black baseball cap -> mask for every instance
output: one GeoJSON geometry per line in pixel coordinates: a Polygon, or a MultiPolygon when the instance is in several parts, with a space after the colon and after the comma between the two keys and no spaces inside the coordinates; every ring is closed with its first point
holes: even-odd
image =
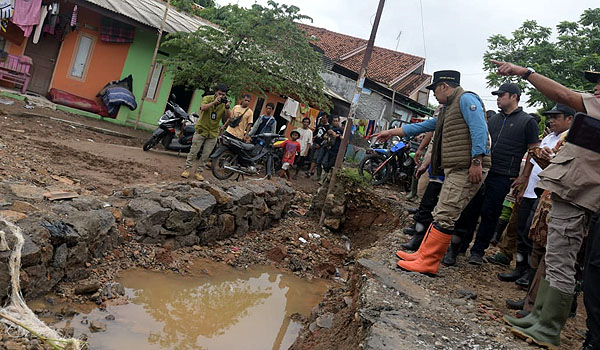
{"type": "Polygon", "coordinates": [[[550,110],[543,113],[543,115],[548,116],[556,115],[558,114],[562,114],[565,116],[573,116],[576,114],[576,110],[564,104],[558,103],[550,110]]]}
{"type": "Polygon", "coordinates": [[[600,81],[600,72],[588,71],[587,71],[583,73],[585,74],[584,75],[587,80],[595,84],[599,83],[600,81]]]}
{"type": "Polygon", "coordinates": [[[505,83],[500,86],[498,90],[492,92],[492,95],[500,95],[504,93],[508,93],[511,95],[515,94],[520,97],[521,93],[520,89],[517,84],[513,83],[505,83]]]}
{"type": "Polygon", "coordinates": [[[460,74],[458,71],[450,70],[443,70],[435,72],[434,73],[433,78],[433,82],[425,88],[429,90],[434,90],[437,84],[441,82],[453,82],[459,85],[460,83],[460,74]]]}

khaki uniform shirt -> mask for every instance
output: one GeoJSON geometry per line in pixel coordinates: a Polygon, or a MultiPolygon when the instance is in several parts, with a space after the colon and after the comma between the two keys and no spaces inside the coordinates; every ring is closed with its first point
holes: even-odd
{"type": "MultiPolygon", "coordinates": [[[[562,199],[589,210],[593,212],[600,210],[600,154],[582,147],[567,142],[564,146],[551,161],[549,166],[543,171],[539,175],[541,179],[538,187],[551,191],[562,199]]],[[[583,102],[588,115],[600,120],[600,99],[590,94],[582,94],[583,102]]]]}

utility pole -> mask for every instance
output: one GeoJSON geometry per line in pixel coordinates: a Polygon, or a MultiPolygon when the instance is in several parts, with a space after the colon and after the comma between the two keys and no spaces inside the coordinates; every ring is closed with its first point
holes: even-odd
{"type": "Polygon", "coordinates": [[[143,96],[142,94],[140,105],[138,108],[138,112],[134,130],[138,128],[141,115],[143,107],[149,87],[150,81],[156,65],[156,60],[159,47],[161,42],[166,21],[167,18],[171,0],[167,0],[165,10],[162,21],[161,26],[158,32],[158,36],[154,51],[151,65],[151,69],[149,70],[143,91],[143,96]]]}
{"type": "MultiPolygon", "coordinates": [[[[358,102],[363,88],[367,69],[371,56],[374,45],[374,43],[385,2],[385,0],[380,0],[370,36],[365,52],[358,78],[356,83],[354,96],[352,100],[341,143],[336,159],[334,167],[332,170],[326,198],[333,190],[337,181],[337,174],[343,163],[343,161],[348,145],[354,117],[358,106],[358,102]]],[[[319,225],[323,226],[325,215],[325,209],[323,205],[319,225]]]]}

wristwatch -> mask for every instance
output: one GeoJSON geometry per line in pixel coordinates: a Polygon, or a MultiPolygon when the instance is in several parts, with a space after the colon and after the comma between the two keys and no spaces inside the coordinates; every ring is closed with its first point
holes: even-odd
{"type": "Polygon", "coordinates": [[[527,67],[527,71],[526,72],[522,77],[524,80],[528,80],[529,76],[534,73],[535,73],[535,70],[532,68],[527,67]]]}
{"type": "Polygon", "coordinates": [[[477,166],[481,165],[481,160],[478,158],[473,158],[471,162],[472,162],[472,164],[477,166]]]}

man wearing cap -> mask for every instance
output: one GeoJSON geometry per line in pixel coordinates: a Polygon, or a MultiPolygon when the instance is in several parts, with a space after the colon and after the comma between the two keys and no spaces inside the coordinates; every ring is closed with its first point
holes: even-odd
{"type": "MultiPolygon", "coordinates": [[[[553,193],[552,198],[553,204],[549,214],[546,262],[546,279],[541,281],[532,312],[524,318],[516,320],[505,316],[506,321],[513,325],[512,332],[523,338],[529,339],[539,345],[555,348],[560,345],[560,334],[569,314],[575,287],[575,264],[577,255],[592,214],[600,210],[600,156],[597,150],[598,140],[587,136],[600,133],[599,127],[589,122],[589,130],[578,130],[587,137],[568,139],[563,148],[555,155],[546,150],[545,155],[551,164],[539,174],[540,180],[538,186],[553,193]]],[[[519,76],[533,84],[543,95],[556,102],[566,104],[577,111],[585,113],[594,120],[600,120],[600,72],[586,72],[585,77],[595,85],[593,94],[575,92],[529,68],[525,68],[506,62],[490,60],[498,66],[498,74],[510,76],[514,75],[519,76]]],[[[584,346],[584,350],[600,349],[600,252],[591,248],[586,259],[584,281],[584,300],[587,311],[588,332],[584,346]]],[[[593,230],[588,238],[588,246],[599,247],[597,231],[593,230]]],[[[572,133],[579,118],[585,119],[585,117],[577,115],[569,133],[572,133]]]]}
{"type": "Polygon", "coordinates": [[[411,124],[398,128],[384,131],[376,135],[378,140],[386,140],[393,136],[408,136],[417,135],[424,132],[435,131],[431,159],[432,175],[436,176],[445,175],[445,180],[433,213],[434,222],[430,226],[418,250],[410,255],[400,250],[395,254],[403,260],[398,261],[398,266],[406,270],[430,274],[436,274],[441,260],[450,243],[455,223],[460,216],[462,211],[479,189],[484,181],[490,166],[489,147],[489,135],[484,113],[485,109],[481,99],[474,93],[465,91],[460,85],[460,73],[456,71],[446,70],[435,72],[432,84],[426,88],[432,90],[439,103],[444,105],[438,117],[416,124],[411,124]]]}
{"type": "MultiPolygon", "coordinates": [[[[481,212],[481,220],[471,252],[470,263],[475,264],[483,263],[484,252],[489,246],[502,210],[502,205],[505,197],[510,190],[511,186],[517,189],[527,183],[533,165],[527,162],[521,175],[519,176],[521,162],[527,149],[539,145],[538,126],[535,120],[519,106],[521,91],[515,83],[506,83],[501,85],[499,89],[491,93],[497,96],[497,104],[500,111],[489,119],[488,126],[492,140],[491,153],[491,160],[492,164],[484,185],[485,190],[481,212]]],[[[517,262],[523,266],[524,273],[528,265],[526,258],[528,254],[524,256],[518,254],[517,262]]]]}

